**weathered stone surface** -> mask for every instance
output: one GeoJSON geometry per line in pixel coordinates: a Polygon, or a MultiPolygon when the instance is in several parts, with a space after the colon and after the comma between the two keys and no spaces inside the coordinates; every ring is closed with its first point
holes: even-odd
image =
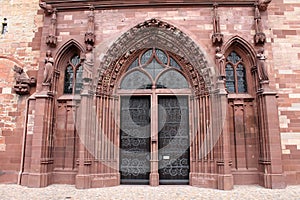
{"type": "MultiPolygon", "coordinates": [[[[42,132],[45,124],[35,111],[41,112],[45,111],[34,108],[44,108],[39,104],[35,107],[33,94],[26,116],[26,101],[30,96],[19,97],[12,90],[14,83],[12,67],[16,65],[20,66],[26,71],[39,70],[36,76],[38,82],[37,91],[42,91],[43,69],[43,60],[46,52],[50,47],[56,60],[56,76],[57,98],[56,120],[64,123],[56,123],[57,128],[54,165],[57,169],[54,173],[55,178],[64,172],[69,184],[75,182],[75,172],[78,154],[83,152],[76,152],[73,147],[78,146],[78,139],[74,134],[74,115],[70,113],[77,109],[72,97],[63,95],[64,68],[68,60],[64,59],[74,53],[80,54],[85,50],[84,38],[88,28],[87,24],[89,12],[88,6],[83,10],[58,9],[57,16],[57,41],[56,46],[48,47],[46,43],[50,25],[51,15],[45,15],[39,4],[39,0],[19,1],[3,0],[0,12],[1,20],[7,17],[8,31],[5,35],[0,35],[0,161],[5,160],[5,164],[0,166],[0,171],[15,170],[14,174],[8,177],[0,175],[0,181],[16,182],[21,159],[23,131],[27,126],[27,135],[33,136],[42,132]],[[67,167],[69,172],[59,170],[67,167]],[[27,115],[27,125],[23,123],[27,115]],[[42,126],[35,125],[35,121],[42,126]],[[68,139],[64,140],[65,135],[68,139]]],[[[142,48],[155,46],[173,52],[190,70],[190,76],[195,77],[192,82],[195,88],[205,85],[206,89],[200,91],[206,91],[213,87],[213,78],[215,71],[215,49],[212,45],[213,29],[213,6],[206,6],[146,7],[131,7],[127,9],[116,8],[106,9],[95,8],[94,14],[95,26],[94,33],[97,39],[93,40],[95,56],[94,91],[99,80],[102,85],[102,92],[107,95],[111,95],[118,82],[122,72],[123,58],[127,59],[142,48]]],[[[300,108],[299,104],[300,84],[300,44],[299,40],[300,28],[300,3],[295,0],[273,0],[268,6],[267,10],[261,9],[261,24],[265,38],[259,45],[264,44],[266,58],[265,62],[269,76],[270,85],[278,94],[279,115],[283,163],[283,168],[287,176],[287,182],[291,184],[299,184],[300,152],[299,147],[300,119],[300,108]]],[[[243,43],[253,52],[249,52],[249,58],[255,51],[255,33],[253,1],[246,1],[248,6],[218,6],[219,21],[223,44],[222,48],[230,47],[233,38],[242,38],[243,43]]],[[[234,115],[239,122],[235,125],[238,131],[243,132],[242,122],[250,123],[252,127],[247,127],[246,135],[254,135],[259,132],[253,124],[255,114],[246,114],[234,115]]],[[[25,158],[30,159],[30,155],[40,155],[36,153],[45,150],[45,146],[35,145],[31,150],[31,143],[39,144],[43,141],[52,141],[41,137],[37,141],[28,136],[25,158]]],[[[236,113],[252,113],[252,98],[246,97],[244,102],[237,98],[233,107],[237,108],[236,113]]],[[[258,155],[249,156],[247,162],[242,153],[237,151],[237,156],[244,167],[250,159],[250,165],[256,167],[252,158],[258,155]]],[[[31,161],[40,167],[40,160],[46,160],[43,165],[52,165],[46,155],[31,161]]],[[[251,152],[255,152],[255,139],[249,139],[251,152]]],[[[244,151],[246,145],[242,144],[242,140],[236,140],[241,143],[236,146],[244,151]]],[[[41,185],[49,182],[47,176],[43,176],[41,185]]],[[[260,161],[265,165],[270,165],[269,159],[260,161]]],[[[247,182],[245,177],[236,182],[243,183],[247,182]]],[[[29,163],[25,163],[25,170],[30,169],[29,163]]],[[[278,171],[280,167],[273,167],[273,171],[278,171]]],[[[273,135],[270,139],[279,139],[273,135]]],[[[281,145],[277,142],[278,148],[278,152],[281,145]]],[[[33,182],[39,178],[28,180],[33,182]]],[[[63,182],[63,178],[56,181],[63,182]]],[[[191,177],[201,176],[196,174],[191,177]]],[[[235,1],[236,4],[243,1],[235,1]]],[[[254,84],[248,84],[254,88],[254,84]]],[[[25,185],[27,179],[24,177],[25,185]]]]}

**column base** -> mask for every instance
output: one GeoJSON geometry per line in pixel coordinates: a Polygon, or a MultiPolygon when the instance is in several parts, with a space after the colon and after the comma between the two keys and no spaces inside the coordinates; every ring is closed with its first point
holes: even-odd
{"type": "Polygon", "coordinates": [[[225,190],[232,190],[233,188],[233,175],[231,174],[226,175],[226,174],[224,175],[219,175],[218,178],[218,189],[225,190]]]}
{"type": "Polygon", "coordinates": [[[75,183],[75,187],[78,189],[86,189],[91,188],[91,179],[90,175],[76,175],[75,183]]]}
{"type": "Polygon", "coordinates": [[[218,189],[218,176],[217,174],[203,173],[190,173],[190,179],[189,181],[191,186],[193,186],[205,188],[209,188],[218,189]]]}
{"type": "Polygon", "coordinates": [[[93,175],[93,178],[91,180],[91,187],[94,188],[108,187],[120,185],[120,173],[109,173],[105,174],[101,174],[93,175]]]}
{"type": "MultiPolygon", "coordinates": [[[[25,179],[26,180],[27,180],[24,184],[25,185],[29,187],[33,187],[36,188],[41,187],[45,187],[51,184],[52,184],[51,181],[52,177],[52,173],[29,173],[25,179]]],[[[21,184],[23,185],[23,183],[21,184]]]]}
{"type": "Polygon", "coordinates": [[[150,181],[150,186],[158,186],[159,184],[159,174],[157,173],[150,173],[150,179],[149,183],[150,181]]]}
{"type": "Polygon", "coordinates": [[[259,177],[259,185],[260,185],[266,188],[273,189],[282,189],[286,188],[286,183],[285,178],[283,174],[260,174],[259,177]]]}

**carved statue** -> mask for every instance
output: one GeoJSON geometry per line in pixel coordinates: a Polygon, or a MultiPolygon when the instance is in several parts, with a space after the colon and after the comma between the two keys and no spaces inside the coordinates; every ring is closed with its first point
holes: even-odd
{"type": "Polygon", "coordinates": [[[255,7],[255,15],[254,19],[255,21],[255,25],[256,33],[262,32],[262,26],[261,19],[261,15],[257,5],[255,7]]]}
{"type": "Polygon", "coordinates": [[[41,2],[39,5],[44,11],[46,15],[49,15],[53,13],[54,11],[53,7],[51,5],[47,4],[45,3],[47,2],[41,2]]]}
{"type": "Polygon", "coordinates": [[[220,33],[220,18],[218,14],[217,5],[218,4],[214,4],[213,7],[214,12],[213,17],[213,25],[214,33],[220,33]]]}
{"type": "Polygon", "coordinates": [[[87,32],[90,33],[94,33],[94,13],[93,12],[94,8],[93,7],[89,8],[91,9],[91,11],[89,15],[88,16],[88,28],[87,32]]]}
{"type": "Polygon", "coordinates": [[[261,16],[260,11],[258,7],[258,4],[255,4],[255,14],[254,18],[255,22],[255,32],[254,41],[256,45],[259,44],[265,45],[264,44],[266,40],[266,36],[263,32],[263,29],[261,20],[261,16]]]}
{"type": "Polygon", "coordinates": [[[260,10],[263,11],[267,10],[268,4],[273,0],[258,0],[258,5],[260,10]]]}
{"type": "Polygon", "coordinates": [[[24,72],[23,68],[19,67],[15,65],[13,69],[15,72],[15,73],[14,77],[17,84],[22,83],[28,83],[30,82],[28,77],[26,73],[24,72]]]}
{"type": "Polygon", "coordinates": [[[213,6],[213,31],[212,40],[213,44],[218,45],[218,44],[222,44],[223,40],[223,34],[221,34],[220,27],[220,17],[219,17],[217,8],[218,4],[215,3],[213,6]]]}
{"type": "Polygon", "coordinates": [[[21,95],[26,94],[28,94],[30,90],[30,87],[35,85],[36,83],[36,79],[33,77],[29,78],[27,74],[24,72],[23,68],[19,67],[15,65],[13,69],[15,73],[14,77],[16,82],[16,83],[13,88],[16,93],[21,95]]]}
{"type": "Polygon", "coordinates": [[[218,65],[219,74],[221,79],[224,79],[225,75],[224,66],[225,61],[225,57],[223,53],[222,52],[220,47],[216,47],[216,52],[215,56],[216,60],[216,64],[218,65]]]}
{"type": "Polygon", "coordinates": [[[269,80],[267,70],[265,64],[266,56],[265,58],[264,52],[264,48],[262,47],[258,49],[257,54],[257,65],[259,80],[261,81],[265,81],[269,80]]]}
{"type": "Polygon", "coordinates": [[[51,46],[55,46],[57,42],[56,32],[57,22],[57,16],[56,14],[57,10],[55,9],[53,9],[53,11],[52,15],[49,29],[49,33],[46,39],[46,43],[51,46]]]}
{"type": "Polygon", "coordinates": [[[92,5],[90,8],[90,12],[88,16],[88,25],[87,32],[85,34],[85,43],[87,43],[93,45],[95,41],[95,36],[94,31],[95,27],[94,16],[94,8],[92,5]]]}
{"type": "Polygon", "coordinates": [[[83,58],[80,59],[84,60],[83,67],[83,78],[85,81],[89,81],[92,80],[93,76],[92,74],[93,74],[94,59],[93,46],[91,44],[87,44],[86,51],[85,55],[81,57],[83,58]]]}
{"type": "Polygon", "coordinates": [[[43,84],[50,84],[52,80],[53,73],[53,69],[54,59],[52,57],[52,53],[49,49],[46,53],[45,63],[44,67],[43,80],[43,84]]]}

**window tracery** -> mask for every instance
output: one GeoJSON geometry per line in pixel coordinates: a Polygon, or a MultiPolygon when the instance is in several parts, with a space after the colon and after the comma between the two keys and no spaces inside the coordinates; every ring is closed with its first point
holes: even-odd
{"type": "Polygon", "coordinates": [[[160,49],[148,49],[142,52],[129,66],[124,77],[121,82],[120,89],[140,89],[163,88],[178,89],[189,88],[189,85],[186,79],[182,73],[183,73],[182,69],[175,59],[171,57],[168,53],[160,49]]]}
{"type": "Polygon", "coordinates": [[[82,78],[83,68],[80,61],[80,56],[76,55],[75,55],[68,61],[68,65],[65,70],[64,87],[64,94],[79,94],[81,90],[82,86],[82,78]]]}
{"type": "Polygon", "coordinates": [[[226,87],[229,93],[247,93],[246,71],[245,65],[242,58],[237,52],[233,51],[227,56],[226,61],[225,69],[226,79],[226,87]]]}

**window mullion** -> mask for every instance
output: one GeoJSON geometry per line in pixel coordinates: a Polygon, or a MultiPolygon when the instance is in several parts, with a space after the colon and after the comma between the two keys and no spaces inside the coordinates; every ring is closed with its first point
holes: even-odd
{"type": "Polygon", "coordinates": [[[72,63],[73,73],[74,71],[72,86],[72,95],[76,94],[75,93],[75,90],[76,76],[77,71],[76,66],[75,67],[72,63]]]}
{"type": "Polygon", "coordinates": [[[236,64],[235,63],[234,68],[233,72],[234,70],[234,75],[235,89],[235,93],[239,93],[238,88],[238,83],[237,72],[237,68],[238,64],[236,64]]]}

